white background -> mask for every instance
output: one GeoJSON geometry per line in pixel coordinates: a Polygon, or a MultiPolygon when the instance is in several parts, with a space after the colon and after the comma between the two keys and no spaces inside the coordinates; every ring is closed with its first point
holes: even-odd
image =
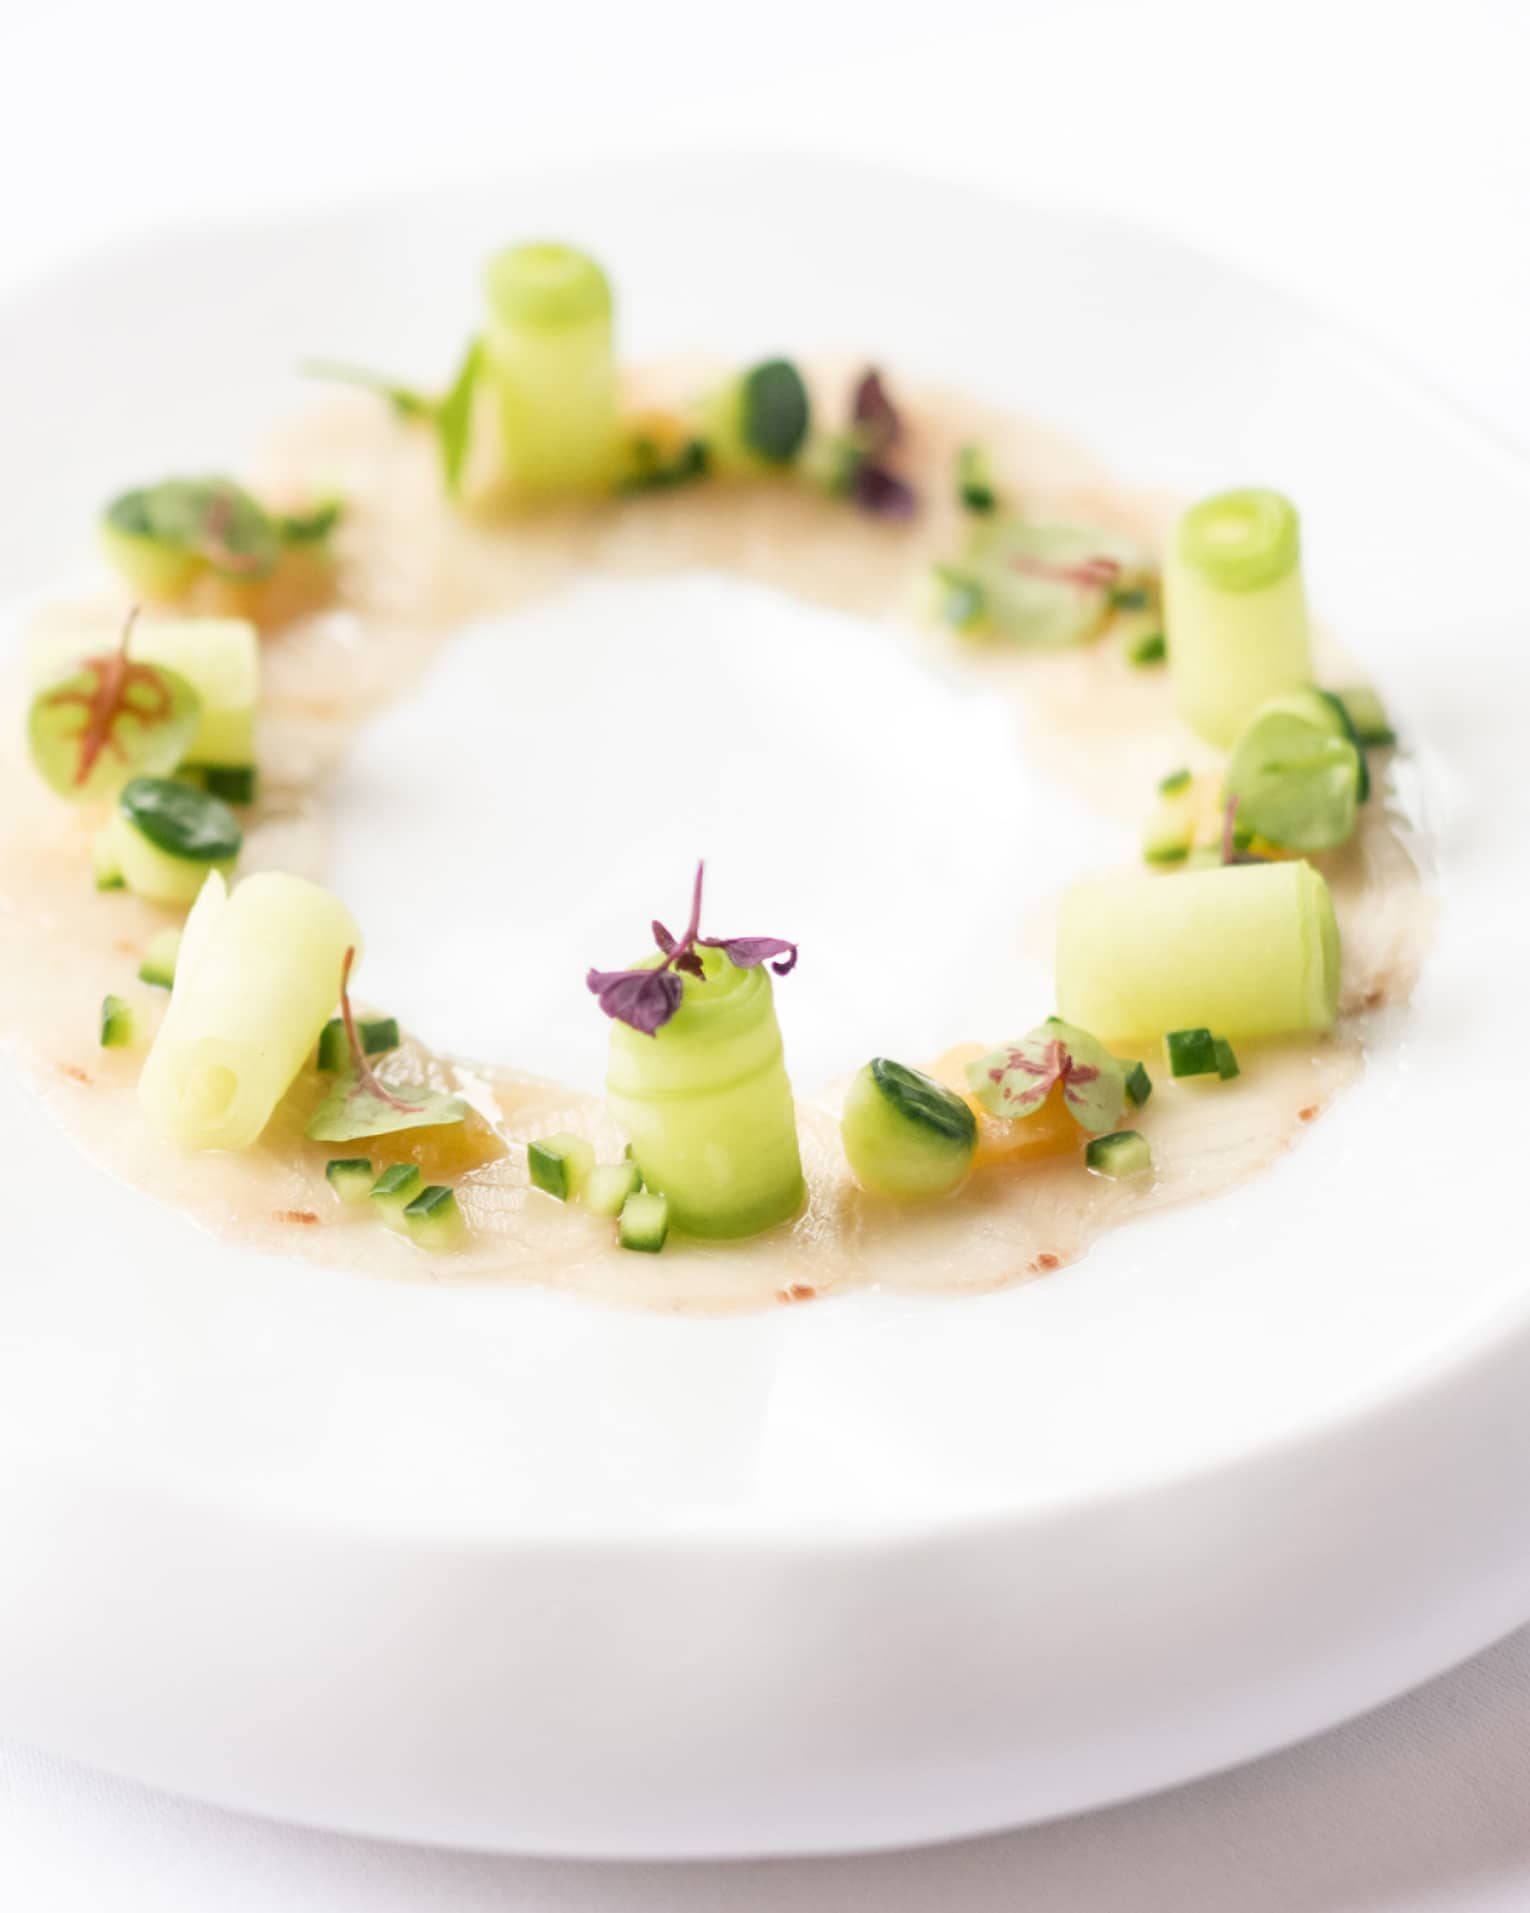
{"type": "MultiPolygon", "coordinates": [[[[191,4],[10,0],[0,25],[0,294],[70,257],[168,219],[264,210],[592,149],[730,140],[852,151],[1132,215],[1293,288],[1530,450],[1530,16],[1520,0],[1291,0],[1258,8],[1236,0],[1013,0],[998,6],[775,0],[769,5],[501,0],[494,5],[191,4]]],[[[1411,1698],[1313,1745],[1181,1792],[1072,1823],[921,1855],[743,1867],[590,1867],[430,1854],[278,1829],[166,1800],[0,1745],[0,1906],[22,1912],[394,1913],[406,1909],[567,1909],[569,1913],[807,1913],[807,1909],[1056,1913],[1508,1909],[1530,1907],[1530,1632],[1411,1698]]],[[[960,308],[961,259],[931,259],[960,308]]],[[[1523,566],[1505,553],[1506,590],[1523,566]]]]}

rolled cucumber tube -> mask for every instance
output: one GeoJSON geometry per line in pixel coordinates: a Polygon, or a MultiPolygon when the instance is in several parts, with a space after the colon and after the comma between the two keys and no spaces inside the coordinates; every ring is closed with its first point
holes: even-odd
{"type": "Polygon", "coordinates": [[[607,1083],[609,1108],[629,1137],[634,1158],[648,1188],[668,1197],[670,1221],[678,1231],[700,1238],[737,1238],[755,1234],[796,1214],[804,1195],[794,1107],[768,969],[738,969],[717,949],[702,949],[705,981],[685,976],[681,1008],[652,1036],[612,1022],[607,1083]]]}
{"type": "Polygon", "coordinates": [[[1252,712],[1270,696],[1312,682],[1308,616],[1301,570],[1299,518],[1290,502],[1277,492],[1245,488],[1208,497],[1183,514],[1171,540],[1164,567],[1163,590],[1170,671],[1180,716],[1206,740],[1228,748],[1252,712]]]}
{"type": "Polygon", "coordinates": [[[187,1150],[242,1149],[255,1142],[315,1045],[336,1003],[346,950],[360,945],[358,929],[346,906],[321,887],[285,873],[254,874],[229,893],[220,875],[209,876],[187,920],[171,1001],[140,1078],[139,1101],[153,1129],[187,1150]]]}
{"type": "Polygon", "coordinates": [[[612,297],[605,275],[592,259],[562,244],[538,243],[511,247],[491,259],[486,274],[489,314],[486,336],[488,374],[496,394],[505,471],[514,493],[528,497],[602,489],[615,479],[619,447],[617,382],[613,348],[612,297]]]}
{"type": "Polygon", "coordinates": [[[1327,883],[1306,861],[1241,865],[1163,876],[1131,876],[1073,886],[1063,898],[1058,935],[1056,974],[1059,1015],[1105,1039],[1150,1039],[1180,1028],[1206,1026],[1230,1037],[1258,1037],[1329,1028],[1336,1016],[1340,965],[1339,935],[1327,883]]]}

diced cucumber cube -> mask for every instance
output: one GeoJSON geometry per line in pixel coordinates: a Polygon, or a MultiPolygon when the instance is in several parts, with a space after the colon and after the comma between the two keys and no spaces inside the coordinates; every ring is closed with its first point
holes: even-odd
{"type": "Polygon", "coordinates": [[[96,891],[107,891],[125,888],[125,881],[113,839],[112,827],[109,823],[96,833],[91,846],[91,861],[96,891]]]}
{"type": "Polygon", "coordinates": [[[1208,1028],[1191,1028],[1168,1033],[1164,1039],[1166,1059],[1173,1078],[1218,1074],[1218,1063],[1215,1040],[1208,1028]]]}
{"type": "Polygon", "coordinates": [[[1193,775],[1189,767],[1181,767],[1161,778],[1157,788],[1161,795],[1170,796],[1189,790],[1193,781],[1193,775]]]}
{"type": "Polygon", "coordinates": [[[171,927],[158,932],[151,938],[146,948],[138,970],[138,977],[141,982],[165,989],[173,989],[182,938],[182,930],[171,927]]]}
{"type": "MultiPolygon", "coordinates": [[[[401,1039],[397,1020],[390,1017],[362,1018],[355,1019],[364,1055],[382,1054],[398,1047],[401,1039]]],[[[321,1032],[317,1055],[318,1068],[332,1072],[342,1070],[350,1060],[343,1020],[334,1017],[321,1032]]]]}
{"type": "Polygon", "coordinates": [[[185,767],[199,769],[203,790],[230,805],[248,806],[255,801],[258,788],[258,771],[254,765],[207,765],[185,767]]]}
{"type": "Polygon", "coordinates": [[[369,1197],[378,1216],[390,1229],[403,1230],[405,1210],[422,1188],[422,1175],[418,1165],[407,1163],[394,1165],[383,1171],[371,1188],[369,1197]]]}
{"type": "Polygon", "coordinates": [[[1362,746],[1370,748],[1390,748],[1396,744],[1397,737],[1382,701],[1370,686],[1358,686],[1343,689],[1334,694],[1347,714],[1356,737],[1362,746]]]}
{"type": "Polygon", "coordinates": [[[1221,1080],[1226,1081],[1237,1077],[1241,1071],[1231,1044],[1225,1039],[1219,1037],[1214,1039],[1217,1074],[1221,1080]]]}
{"type": "Polygon", "coordinates": [[[443,1252],[456,1246],[463,1238],[465,1226],[453,1188],[442,1185],[431,1185],[422,1190],[403,1210],[403,1226],[410,1239],[420,1248],[433,1252],[443,1252]]]}
{"type": "Polygon", "coordinates": [[[119,996],[107,994],[102,1001],[100,1016],[100,1045],[105,1048],[130,1048],[135,1041],[136,1021],[132,1006],[119,996]]]}
{"type": "Polygon", "coordinates": [[[1146,668],[1165,662],[1167,655],[1166,639],[1162,631],[1139,634],[1129,639],[1125,647],[1125,655],[1128,663],[1134,668],[1146,668]]]}
{"type": "Polygon", "coordinates": [[[959,502],[964,510],[976,514],[990,514],[998,508],[998,496],[985,454],[980,447],[968,444],[959,449],[957,460],[957,489],[959,502]]]}
{"type": "Polygon", "coordinates": [[[1087,1169],[1110,1179],[1127,1179],[1147,1173],[1152,1170],[1152,1157],[1149,1145],[1139,1132],[1127,1130],[1092,1139],[1086,1146],[1085,1157],[1087,1169]]]}
{"type": "Polygon", "coordinates": [[[1168,795],[1160,795],[1145,825],[1142,840],[1142,854],[1145,862],[1154,865],[1170,865],[1184,862],[1190,854],[1194,842],[1197,820],[1193,799],[1188,784],[1168,795]]]}
{"type": "Polygon", "coordinates": [[[662,1194],[645,1191],[629,1196],[621,1211],[619,1225],[619,1240],[622,1248],[647,1253],[658,1253],[664,1246],[669,1229],[668,1202],[662,1194]]]}
{"type": "Polygon", "coordinates": [[[332,1159],[326,1166],[326,1178],[335,1195],[343,1203],[354,1206],[363,1203],[371,1196],[374,1183],[374,1172],[371,1160],[364,1158],[332,1159]]]}
{"type": "Polygon", "coordinates": [[[965,1099],[923,1073],[886,1058],[875,1058],[857,1074],[846,1095],[841,1118],[841,1139],[852,1171],[863,1188],[897,1201],[932,1200],[953,1193],[970,1173],[977,1142],[977,1120],[965,1099]]]}
{"type": "Polygon", "coordinates": [[[1127,1095],[1133,1106],[1140,1108],[1146,1104],[1152,1092],[1152,1083],[1151,1078],[1143,1063],[1135,1060],[1127,1069],[1125,1086],[1127,1095]]]}
{"type": "Polygon", "coordinates": [[[598,1165],[591,1169],[585,1181],[581,1198],[582,1205],[592,1214],[615,1219],[620,1215],[627,1200],[641,1189],[641,1177],[635,1162],[625,1161],[615,1165],[598,1165]]]}
{"type": "Polygon", "coordinates": [[[594,1148],[589,1142],[568,1132],[560,1132],[528,1144],[528,1166],[532,1185],[561,1200],[569,1201],[578,1199],[595,1164],[594,1148]]]}

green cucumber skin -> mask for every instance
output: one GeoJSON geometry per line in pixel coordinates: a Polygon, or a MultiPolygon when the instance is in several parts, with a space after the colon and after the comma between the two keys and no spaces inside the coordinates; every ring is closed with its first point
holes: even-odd
{"type": "Polygon", "coordinates": [[[966,1101],[925,1075],[879,1057],[859,1071],[846,1097],[841,1122],[842,1143],[856,1180],[869,1191],[896,1201],[934,1200],[951,1194],[965,1182],[970,1172],[977,1139],[976,1120],[966,1101]]]}
{"type": "Polygon", "coordinates": [[[641,1177],[636,1164],[630,1160],[614,1165],[598,1165],[588,1173],[580,1198],[581,1204],[591,1214],[610,1219],[618,1218],[627,1200],[640,1191],[641,1177]]]}
{"type": "Polygon", "coordinates": [[[174,928],[155,933],[146,948],[137,973],[140,981],[155,987],[173,989],[178,964],[182,933],[174,928]]]}
{"type": "Polygon", "coordinates": [[[254,803],[258,794],[258,771],[252,764],[242,766],[188,763],[182,766],[183,771],[194,772],[200,780],[201,786],[208,794],[231,806],[248,806],[254,803]]]}
{"type": "Polygon", "coordinates": [[[1133,1106],[1140,1108],[1146,1104],[1152,1094],[1153,1086],[1150,1074],[1141,1061],[1135,1061],[1127,1068],[1126,1081],[1126,1089],[1128,1097],[1133,1106]]]}
{"type": "Polygon", "coordinates": [[[528,1171],[531,1184],[557,1200],[570,1201],[577,1199],[595,1165],[593,1146],[585,1139],[566,1132],[557,1133],[528,1143],[528,1171]]]}
{"type": "Polygon", "coordinates": [[[465,1225],[453,1190],[445,1185],[431,1185],[420,1191],[402,1211],[402,1225],[405,1232],[416,1246],[434,1253],[444,1252],[457,1246],[465,1233],[465,1225]]]}
{"type": "Polygon", "coordinates": [[[805,1196],[791,1086],[786,1073],[770,975],[764,966],[738,970],[715,948],[700,951],[706,980],[685,977],[681,1009],[651,1037],[615,1021],[611,1027],[607,1088],[610,1113],[628,1137],[646,1188],[668,1197],[670,1224],[682,1234],[709,1239],[737,1239],[761,1232],[798,1214],[805,1196]]]}
{"type": "Polygon", "coordinates": [[[118,797],[118,815],[126,825],[164,855],[206,866],[225,863],[239,855],[243,831],[224,802],[176,779],[140,777],[129,780],[118,797]]]}
{"type": "MultiPolygon", "coordinates": [[[[398,1047],[401,1039],[396,1019],[389,1017],[357,1018],[357,1030],[364,1055],[382,1054],[398,1047]]],[[[317,1054],[317,1067],[328,1072],[335,1072],[345,1067],[350,1057],[343,1021],[336,1017],[327,1024],[321,1033],[317,1054]]]]}
{"type": "Polygon", "coordinates": [[[380,1175],[369,1193],[369,1199],[381,1220],[389,1227],[397,1231],[404,1228],[404,1212],[422,1188],[422,1173],[416,1164],[399,1164],[389,1168],[380,1175]]]}
{"type": "Polygon", "coordinates": [[[332,1159],[326,1166],[326,1180],[339,1201],[348,1205],[358,1205],[367,1201],[373,1191],[374,1171],[372,1161],[364,1158],[345,1159],[332,1159]]]}
{"type": "Polygon", "coordinates": [[[1165,1052],[1171,1076],[1177,1079],[1194,1076],[1219,1074],[1214,1037],[1207,1028],[1195,1028],[1172,1032],[1165,1036],[1165,1052]]]}
{"type": "Polygon", "coordinates": [[[658,1253],[664,1248],[670,1225],[669,1206],[665,1197],[654,1192],[644,1191],[629,1196],[622,1207],[617,1238],[624,1249],[644,1253],[658,1253]]]}
{"type": "Polygon", "coordinates": [[[1153,1166],[1150,1147],[1138,1131],[1127,1130],[1092,1139],[1086,1146],[1085,1155],[1086,1167],[1095,1173],[1114,1180],[1127,1179],[1150,1172],[1153,1166]]]}
{"type": "Polygon", "coordinates": [[[99,1034],[100,1045],[104,1048],[128,1048],[134,1044],[136,1032],[136,1022],[133,1007],[120,997],[108,994],[103,1000],[100,1013],[99,1034]]]}
{"type": "Polygon", "coordinates": [[[1242,1073],[1231,1044],[1225,1038],[1214,1038],[1214,1049],[1216,1060],[1216,1071],[1220,1080],[1227,1081],[1234,1079],[1242,1073]]]}

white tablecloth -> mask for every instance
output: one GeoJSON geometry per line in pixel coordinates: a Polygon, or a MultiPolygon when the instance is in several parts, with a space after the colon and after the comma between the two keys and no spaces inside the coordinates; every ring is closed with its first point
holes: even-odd
{"type": "MultiPolygon", "coordinates": [[[[1215,0],[949,0],[917,10],[882,0],[773,0],[769,8],[607,0],[561,9],[437,0],[417,9],[290,0],[221,9],[196,0],[13,2],[0,25],[0,294],[55,262],[169,216],[280,205],[599,147],[693,140],[787,141],[875,155],[1134,215],[1257,269],[1366,333],[1508,436],[1530,447],[1530,125],[1522,0],[1292,0],[1262,9],[1215,0]]],[[[1170,1795],[1049,1828],[913,1855],[729,1867],[587,1866],[449,1856],[282,1829],[159,1797],[16,1748],[0,1747],[0,1906],[21,1913],[307,1913],[381,1913],[426,1908],[688,1913],[692,1910],[1031,1913],[1521,1910],[1530,1906],[1530,1632],[1410,1698],[1305,1747],[1170,1795]]]]}

